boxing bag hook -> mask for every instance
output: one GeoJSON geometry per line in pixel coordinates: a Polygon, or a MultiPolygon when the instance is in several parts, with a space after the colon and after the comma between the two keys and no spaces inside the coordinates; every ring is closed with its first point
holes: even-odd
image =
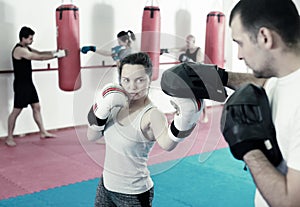
{"type": "MultiPolygon", "coordinates": [[[[73,4],[73,0],[69,0],[71,4],[73,4]]],[[[66,0],[62,0],[62,4],[66,4],[64,3],[65,1],[66,0]]]]}
{"type": "Polygon", "coordinates": [[[158,2],[159,1],[155,0],[155,3],[154,0],[148,0],[146,3],[146,7],[149,7],[145,10],[150,10],[150,18],[152,19],[154,18],[154,14],[155,10],[160,10],[156,8],[158,8],[158,2]],[[148,3],[152,2],[151,3],[151,4],[148,3]]]}
{"type": "Polygon", "coordinates": [[[147,0],[146,5],[144,6],[149,6],[153,7],[154,6],[158,7],[159,6],[158,1],[159,0],[147,0]]]}
{"type": "Polygon", "coordinates": [[[75,5],[73,8],[62,8],[57,11],[60,11],[59,15],[60,13],[59,17],[60,21],[62,19],[63,11],[69,10],[73,10],[74,19],[77,19],[76,11],[77,13],[78,9],[75,5]]]}

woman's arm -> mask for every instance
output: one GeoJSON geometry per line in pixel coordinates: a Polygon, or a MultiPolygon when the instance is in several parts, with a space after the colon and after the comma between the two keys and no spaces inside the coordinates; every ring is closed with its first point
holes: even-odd
{"type": "Polygon", "coordinates": [[[150,140],[156,140],[160,147],[166,151],[170,151],[176,147],[178,143],[169,138],[168,131],[168,123],[165,115],[157,109],[153,108],[146,113],[145,114],[142,120],[142,126],[141,126],[144,136],[150,140]]]}

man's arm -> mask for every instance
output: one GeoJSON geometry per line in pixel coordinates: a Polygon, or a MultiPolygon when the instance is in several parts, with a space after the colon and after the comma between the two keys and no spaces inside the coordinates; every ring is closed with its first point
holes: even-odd
{"type": "Polygon", "coordinates": [[[268,160],[264,154],[259,150],[252,150],[245,154],[244,159],[250,171],[258,189],[270,206],[275,207],[295,206],[300,206],[300,198],[299,194],[300,190],[300,171],[289,168],[286,175],[281,174],[268,160]]]}
{"type": "Polygon", "coordinates": [[[14,54],[13,54],[16,59],[20,59],[23,58],[30,60],[46,60],[54,58],[53,54],[50,52],[48,52],[42,53],[36,50],[32,49],[31,50],[33,51],[28,50],[27,48],[17,47],[14,52],[14,54]]]}
{"type": "Polygon", "coordinates": [[[33,51],[28,50],[27,48],[17,47],[14,52],[14,54],[13,54],[16,59],[19,59],[24,58],[30,60],[47,60],[55,58],[58,58],[66,56],[66,52],[62,50],[57,51],[53,52],[40,52],[36,50],[32,49],[31,50],[33,51]]]}
{"type": "Polygon", "coordinates": [[[185,47],[175,48],[170,48],[168,49],[170,53],[175,53],[182,52],[186,51],[186,47],[184,46],[185,47]]]}
{"type": "Polygon", "coordinates": [[[40,55],[49,54],[53,52],[49,51],[39,51],[30,47],[31,51],[31,52],[36,53],[40,55]]]}
{"type": "Polygon", "coordinates": [[[265,83],[267,79],[261,78],[256,78],[253,74],[249,73],[243,73],[231,72],[227,72],[228,74],[228,81],[226,86],[230,88],[235,90],[246,84],[252,83],[260,86],[264,86],[265,83]]]}
{"type": "Polygon", "coordinates": [[[186,47],[182,47],[178,48],[164,48],[160,49],[160,55],[164,54],[165,53],[176,53],[185,52],[186,51],[186,47]]]}
{"type": "Polygon", "coordinates": [[[199,49],[196,56],[196,62],[198,62],[203,63],[204,61],[204,54],[203,56],[202,51],[200,47],[199,49]]]}

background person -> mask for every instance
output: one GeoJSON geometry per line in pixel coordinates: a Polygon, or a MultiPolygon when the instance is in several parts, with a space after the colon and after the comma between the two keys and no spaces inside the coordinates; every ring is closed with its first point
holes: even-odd
{"type": "Polygon", "coordinates": [[[132,41],[135,41],[136,39],[135,34],[130,30],[126,31],[128,32],[122,31],[117,34],[118,45],[112,48],[111,51],[109,51],[97,48],[96,46],[84,46],[81,48],[81,52],[85,54],[89,51],[95,52],[96,53],[100,55],[106,56],[110,56],[114,59],[113,60],[117,62],[117,66],[119,64],[120,60],[121,60],[128,55],[132,53],[132,49],[131,47],[132,41]]]}
{"type": "Polygon", "coordinates": [[[53,137],[56,136],[46,131],[44,127],[40,110],[41,108],[39,101],[38,95],[32,80],[32,69],[31,60],[47,60],[55,58],[60,58],[66,56],[66,50],[61,50],[50,52],[41,52],[30,47],[32,43],[35,32],[31,28],[23,26],[20,31],[19,34],[20,43],[19,41],[13,49],[12,54],[12,59],[14,75],[14,81],[13,85],[14,89],[14,107],[8,118],[8,136],[5,143],[9,146],[17,146],[13,138],[13,133],[17,117],[20,115],[21,111],[25,108],[30,104],[33,111],[33,117],[36,123],[39,128],[41,138],[46,138],[53,137]]]}
{"type": "Polygon", "coordinates": [[[186,44],[182,47],[178,48],[169,48],[161,49],[161,54],[166,53],[180,53],[178,60],[181,62],[198,62],[203,63],[204,61],[204,57],[200,47],[195,45],[196,40],[194,36],[195,35],[190,34],[186,36],[185,40],[186,44]]]}
{"type": "Polygon", "coordinates": [[[200,47],[195,44],[196,41],[194,36],[190,34],[186,36],[186,46],[180,50],[185,52],[179,56],[179,61],[182,62],[198,62],[203,63],[204,61],[204,57],[200,47]]]}

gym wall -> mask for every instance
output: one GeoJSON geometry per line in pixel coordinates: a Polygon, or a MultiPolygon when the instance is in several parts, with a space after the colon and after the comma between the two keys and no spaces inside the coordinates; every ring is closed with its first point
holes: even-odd
{"type": "MultiPolygon", "coordinates": [[[[0,137],[7,137],[7,118],[13,107],[13,78],[11,58],[11,50],[18,41],[18,34],[21,26],[30,26],[36,33],[32,47],[39,50],[56,50],[56,37],[55,9],[63,3],[72,3],[79,7],[80,25],[80,46],[92,44],[108,50],[117,43],[116,34],[122,30],[132,30],[139,38],[141,30],[143,8],[147,5],[147,0],[76,0],[72,1],[46,0],[29,0],[25,1],[15,0],[0,0],[0,95],[0,137]]],[[[57,59],[46,61],[33,61],[33,68],[37,70],[33,75],[33,79],[39,94],[44,124],[47,129],[56,129],[86,124],[86,115],[93,100],[94,93],[99,84],[103,84],[111,78],[115,78],[114,69],[110,65],[114,62],[108,57],[103,57],[89,53],[85,55],[81,54],[81,65],[82,85],[80,89],[72,92],[66,92],[59,89],[58,82],[57,59]]],[[[205,44],[206,15],[212,11],[220,11],[224,13],[227,21],[231,8],[238,0],[162,0],[157,2],[161,12],[161,48],[183,46],[185,36],[192,33],[196,38],[196,43],[204,52],[205,44]]],[[[237,49],[231,40],[229,27],[226,22],[225,41],[225,69],[244,72],[248,70],[243,62],[237,59],[237,49]]],[[[16,123],[15,134],[23,134],[39,131],[33,120],[30,107],[22,112],[16,123]]],[[[173,64],[161,64],[160,73],[165,69],[169,68],[173,64]]],[[[172,62],[169,58],[161,57],[161,62],[172,62]]],[[[138,49],[140,42],[136,41],[133,46],[138,49]]],[[[159,79],[152,84],[159,87],[159,79]]],[[[299,9],[300,0],[295,1],[299,9]]]]}

